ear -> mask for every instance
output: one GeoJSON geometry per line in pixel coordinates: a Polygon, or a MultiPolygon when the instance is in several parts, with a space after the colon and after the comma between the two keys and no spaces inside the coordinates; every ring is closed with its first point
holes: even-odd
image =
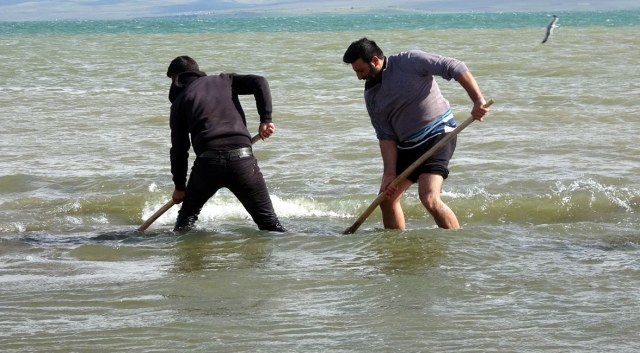
{"type": "Polygon", "coordinates": [[[383,59],[381,59],[376,56],[374,56],[371,61],[372,64],[377,68],[381,69],[383,65],[383,59]]]}

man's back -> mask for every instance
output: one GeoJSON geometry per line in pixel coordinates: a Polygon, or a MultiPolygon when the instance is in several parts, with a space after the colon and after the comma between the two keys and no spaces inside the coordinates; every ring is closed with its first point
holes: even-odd
{"type": "Polygon", "coordinates": [[[208,150],[226,150],[251,146],[251,137],[246,127],[244,115],[236,92],[233,87],[233,74],[222,74],[214,76],[203,76],[205,73],[187,72],[178,77],[178,83],[185,86],[173,102],[171,109],[172,145],[177,149],[188,150],[190,133],[194,151],[198,154],[208,150]]]}
{"type": "Polygon", "coordinates": [[[449,103],[442,95],[433,76],[439,76],[449,80],[457,77],[468,70],[464,63],[454,59],[415,50],[390,56],[386,60],[381,83],[366,89],[365,94],[365,99],[370,117],[379,139],[403,141],[413,134],[434,122],[449,110],[449,103]]]}

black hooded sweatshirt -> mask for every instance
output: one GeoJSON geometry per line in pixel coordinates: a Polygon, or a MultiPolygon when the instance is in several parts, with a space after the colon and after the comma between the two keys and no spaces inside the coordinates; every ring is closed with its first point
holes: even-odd
{"type": "Polygon", "coordinates": [[[188,150],[192,144],[196,156],[208,150],[224,151],[251,146],[251,136],[246,126],[246,119],[237,95],[254,95],[261,124],[272,122],[272,101],[268,81],[263,77],[255,75],[221,74],[214,76],[208,76],[203,72],[196,71],[181,73],[171,85],[168,99],[172,102],[170,116],[171,138],[172,146],[170,151],[171,161],[171,170],[176,190],[185,191],[188,167],[188,150]]]}

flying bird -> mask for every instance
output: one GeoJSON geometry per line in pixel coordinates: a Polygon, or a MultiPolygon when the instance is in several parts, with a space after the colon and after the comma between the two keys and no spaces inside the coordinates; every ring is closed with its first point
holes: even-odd
{"type": "Polygon", "coordinates": [[[545,43],[551,35],[554,27],[559,27],[554,24],[558,21],[558,17],[554,15],[551,21],[547,27],[546,30],[546,35],[542,43],[545,43]]]}

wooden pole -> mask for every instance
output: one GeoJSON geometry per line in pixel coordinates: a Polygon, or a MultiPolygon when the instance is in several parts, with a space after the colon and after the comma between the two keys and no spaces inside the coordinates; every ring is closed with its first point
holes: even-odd
{"type": "Polygon", "coordinates": [[[172,199],[163,206],[157,211],[146,221],[136,230],[143,232],[154,222],[167,211],[175,204],[173,200],[174,199],[172,199]]]}
{"type": "MultiPolygon", "coordinates": [[[[446,135],[446,137],[441,140],[434,146],[426,152],[417,160],[412,164],[389,185],[391,186],[396,186],[410,175],[415,169],[421,165],[437,151],[447,143],[460,132],[472,123],[476,119],[470,117],[455,129],[446,135]]],[[[356,221],[353,225],[346,230],[343,234],[351,234],[355,232],[379,205],[384,201],[385,197],[384,193],[380,193],[377,197],[356,221]]],[[[495,101],[492,99],[483,106],[487,108],[492,105],[495,101]]]]}
{"type": "MultiPolygon", "coordinates": [[[[143,232],[153,223],[161,216],[166,212],[175,204],[173,200],[171,200],[168,202],[157,211],[146,221],[136,230],[142,232],[143,232]]],[[[251,140],[252,145],[259,140],[260,140],[260,135],[258,134],[254,136],[253,136],[251,140]]]]}

